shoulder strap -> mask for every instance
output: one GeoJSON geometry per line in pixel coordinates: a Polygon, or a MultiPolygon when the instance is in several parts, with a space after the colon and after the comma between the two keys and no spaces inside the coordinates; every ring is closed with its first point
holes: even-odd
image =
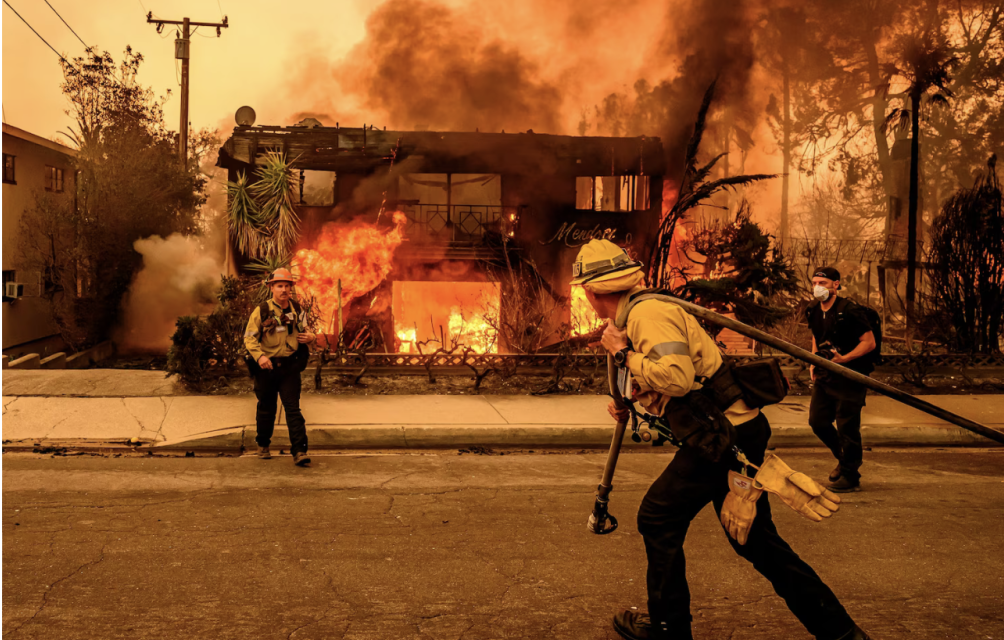
{"type": "Polygon", "coordinates": [[[267,300],[262,302],[259,307],[260,321],[263,322],[271,315],[270,306],[267,300]]]}
{"type": "Polygon", "coordinates": [[[664,290],[658,289],[647,289],[638,292],[632,295],[627,304],[615,320],[615,324],[618,328],[623,330],[626,326],[631,310],[640,303],[649,300],[659,300],[663,302],[673,304],[674,298],[666,294],[664,290]]]}
{"type": "Polygon", "coordinates": [[[297,331],[301,333],[306,332],[306,313],[302,305],[294,298],[290,298],[290,302],[294,313],[296,317],[296,321],[297,331]]]}

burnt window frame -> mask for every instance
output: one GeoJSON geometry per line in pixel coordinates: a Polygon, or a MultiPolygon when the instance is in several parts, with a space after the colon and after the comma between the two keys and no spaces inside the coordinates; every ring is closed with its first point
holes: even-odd
{"type": "Polygon", "coordinates": [[[651,176],[644,174],[619,174],[611,176],[576,176],[576,210],[583,212],[587,211],[607,213],[619,213],[626,214],[648,210],[652,207],[651,198],[651,176]],[[597,197],[597,184],[599,180],[613,178],[617,180],[617,189],[620,189],[620,180],[626,179],[631,182],[630,193],[630,206],[626,208],[614,208],[608,209],[600,208],[601,202],[597,197]],[[589,198],[590,205],[587,209],[579,206],[580,199],[579,182],[588,179],[590,191],[589,198]],[[645,207],[638,207],[639,190],[643,190],[645,207]],[[641,183],[645,184],[643,189],[641,183]]]}
{"type": "Polygon", "coordinates": [[[64,193],[65,189],[65,173],[63,169],[52,165],[45,165],[46,173],[46,183],[45,190],[54,193],[64,193]]]}
{"type": "Polygon", "coordinates": [[[16,155],[4,153],[3,156],[4,163],[3,172],[3,177],[2,182],[6,184],[17,184],[16,179],[16,155]],[[8,179],[8,167],[7,163],[10,159],[10,176],[8,179]]]}

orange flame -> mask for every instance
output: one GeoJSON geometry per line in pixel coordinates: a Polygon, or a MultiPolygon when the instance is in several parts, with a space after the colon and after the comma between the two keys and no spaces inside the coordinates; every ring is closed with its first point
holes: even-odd
{"type": "Polygon", "coordinates": [[[431,353],[440,348],[455,349],[458,354],[468,347],[477,353],[497,353],[498,339],[496,329],[500,307],[498,283],[426,281],[403,281],[393,283],[393,299],[394,321],[399,353],[431,353]]]}
{"type": "Polygon", "coordinates": [[[342,292],[341,303],[346,308],[351,301],[372,291],[385,279],[391,270],[395,251],[404,239],[404,227],[408,218],[402,213],[396,211],[393,215],[394,229],[387,230],[370,223],[347,224],[329,223],[324,226],[311,248],[301,249],[295,253],[292,268],[294,275],[298,276],[297,287],[301,293],[315,298],[324,328],[329,326],[338,306],[337,283],[341,279],[342,292]]]}
{"type": "Polygon", "coordinates": [[[400,344],[398,351],[400,353],[418,353],[418,350],[416,346],[417,337],[415,328],[409,329],[401,329],[397,330],[396,334],[400,344]]]}
{"type": "Polygon", "coordinates": [[[580,285],[573,285],[571,288],[571,327],[572,335],[578,336],[588,334],[599,328],[603,323],[603,319],[599,317],[586,297],[585,289],[580,285]]]}

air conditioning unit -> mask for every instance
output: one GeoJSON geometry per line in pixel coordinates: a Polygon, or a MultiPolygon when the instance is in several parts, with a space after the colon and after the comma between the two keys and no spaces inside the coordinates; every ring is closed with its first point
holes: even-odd
{"type": "Polygon", "coordinates": [[[4,297],[12,299],[16,299],[24,296],[24,286],[22,283],[8,282],[5,285],[4,297]]]}

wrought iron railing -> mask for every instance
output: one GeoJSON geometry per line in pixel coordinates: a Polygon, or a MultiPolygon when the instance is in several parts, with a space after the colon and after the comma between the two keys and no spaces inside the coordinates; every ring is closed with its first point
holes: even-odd
{"type": "Polygon", "coordinates": [[[497,236],[508,235],[512,230],[523,207],[492,205],[466,205],[406,204],[402,203],[399,208],[406,216],[408,220],[405,230],[406,237],[416,241],[448,243],[456,242],[481,243],[488,236],[497,236]]]}
{"type": "MultiPolygon", "coordinates": [[[[372,353],[360,355],[352,353],[331,358],[327,363],[335,368],[346,367],[357,367],[365,362],[371,368],[409,368],[420,369],[427,366],[440,367],[461,367],[473,365],[477,367],[516,368],[523,370],[552,369],[557,363],[569,368],[593,369],[605,367],[605,356],[589,354],[565,356],[553,354],[462,354],[390,354],[372,353]],[[427,365],[431,356],[432,364],[427,365]]],[[[995,355],[976,355],[936,354],[921,356],[912,356],[901,354],[884,354],[879,370],[888,371],[920,364],[933,370],[954,370],[961,371],[1004,368],[1004,357],[995,355]]],[[[802,367],[808,366],[790,355],[776,355],[782,367],[802,367]]],[[[755,360],[763,356],[734,356],[738,362],[755,360]]]]}

